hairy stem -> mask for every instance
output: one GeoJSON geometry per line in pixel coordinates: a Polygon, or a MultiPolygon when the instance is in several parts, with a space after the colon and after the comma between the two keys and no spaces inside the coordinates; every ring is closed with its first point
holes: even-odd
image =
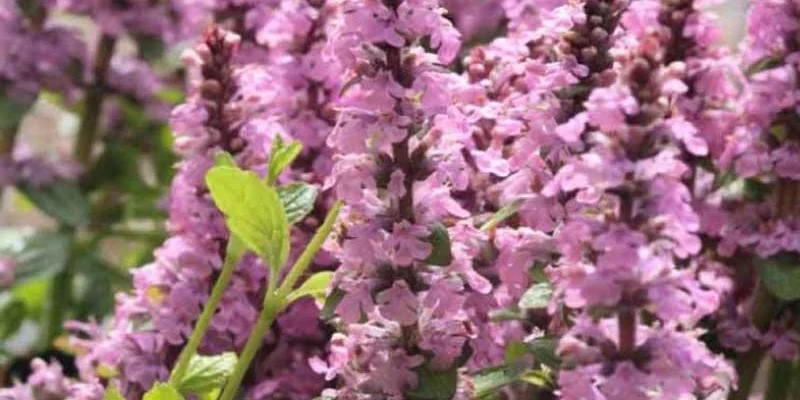
{"type": "Polygon", "coordinates": [[[175,386],[179,385],[185,375],[191,359],[196,352],[222,299],[223,295],[231,280],[237,265],[242,255],[241,246],[236,238],[231,236],[227,249],[225,261],[221,272],[213,287],[210,297],[206,303],[198,319],[190,337],[186,345],[182,350],[169,379],[169,383],[175,386]]]}

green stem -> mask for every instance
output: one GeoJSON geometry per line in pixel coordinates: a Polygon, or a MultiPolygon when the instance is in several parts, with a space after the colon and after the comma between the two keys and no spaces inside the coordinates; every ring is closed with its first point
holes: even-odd
{"type": "Polygon", "coordinates": [[[278,274],[271,271],[260,315],[237,361],[234,371],[227,381],[221,396],[219,400],[232,400],[236,394],[243,378],[262,343],[264,335],[271,326],[278,314],[286,305],[286,295],[291,291],[295,284],[307,269],[329,234],[337,218],[342,206],[342,202],[336,202],[311,240],[292,267],[278,289],[278,274]]]}
{"type": "MultiPolygon", "coordinates": [[[[766,351],[758,343],[753,343],[753,348],[736,359],[736,365],[738,380],[738,389],[730,394],[729,400],[746,400],[749,398],[753,388],[766,351]]],[[[768,328],[773,317],[775,306],[775,300],[760,281],[755,290],[754,298],[752,308],[751,322],[762,332],[768,328]]]]}
{"type": "Polygon", "coordinates": [[[787,400],[787,397],[790,393],[792,379],[792,375],[794,371],[794,362],[786,361],[773,360],[770,370],[768,385],[764,400],[787,400]]]}
{"type": "Polygon", "coordinates": [[[105,82],[116,43],[116,38],[109,35],[103,35],[100,39],[96,52],[93,69],[93,75],[94,81],[92,85],[86,88],[87,92],[84,107],[75,145],[74,152],[76,160],[86,167],[90,164],[93,146],[96,139],[102,106],[105,95],[105,82]]]}
{"type": "MultiPolygon", "coordinates": [[[[275,319],[279,309],[283,305],[278,303],[278,298],[269,289],[265,296],[263,307],[256,324],[251,333],[237,361],[234,371],[227,381],[221,396],[219,400],[232,400],[235,396],[244,377],[251,363],[262,344],[263,338],[267,331],[271,326],[275,319]]],[[[271,278],[270,281],[275,281],[271,278]]],[[[275,286],[271,283],[270,286],[275,286]]]]}
{"type": "Polygon", "coordinates": [[[277,297],[283,300],[293,288],[299,279],[305,272],[311,263],[331,231],[343,204],[341,201],[337,201],[328,213],[323,223],[313,236],[309,243],[298,258],[283,281],[278,291],[277,297]]]}
{"type": "Polygon", "coordinates": [[[231,280],[237,264],[242,255],[241,247],[235,237],[231,236],[227,250],[227,255],[221,273],[214,285],[211,294],[202,311],[198,319],[191,335],[186,345],[182,350],[169,379],[169,383],[176,387],[180,384],[187,370],[191,359],[195,354],[222,299],[224,293],[231,280]]]}

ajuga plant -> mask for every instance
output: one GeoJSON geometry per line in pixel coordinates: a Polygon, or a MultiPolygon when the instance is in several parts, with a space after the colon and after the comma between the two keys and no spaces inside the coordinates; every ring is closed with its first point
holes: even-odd
{"type": "MultiPolygon", "coordinates": [[[[156,92],[132,81],[145,76],[144,64],[114,76],[114,49],[120,36],[136,37],[141,46],[158,33],[169,47],[190,36],[195,43],[182,54],[185,101],[172,109],[169,121],[178,162],[163,204],[168,213],[163,240],[145,265],[132,270],[133,288],[117,294],[112,316],[74,314],[58,347],[75,355],[75,364],[46,358],[32,360],[29,377],[0,392],[0,399],[447,400],[489,399],[640,400],[800,399],[798,304],[800,298],[798,65],[800,5],[791,0],[754,0],[748,9],[746,34],[738,48],[725,46],[708,2],[695,0],[354,0],[182,1],[147,3],[54,3],[56,9],[90,16],[101,30],[97,50],[90,58],[47,18],[45,8],[9,2],[2,14],[9,37],[25,38],[3,65],[1,87],[18,111],[40,92],[86,113],[80,124],[132,132],[117,147],[158,124],[137,125],[127,119],[135,102],[155,121],[163,108],[144,100],[156,92]],[[57,67],[94,58],[88,85],[57,67]]],[[[74,185],[102,215],[136,188],[122,185],[112,194],[103,189],[115,179],[96,181],[107,164],[89,153],[76,153],[79,169],[45,161],[4,144],[3,180],[55,215],[78,215],[56,201],[42,202],[40,192],[54,182],[74,185]]],[[[27,274],[25,252],[0,258],[0,285],[10,286],[7,314],[29,306],[17,285],[27,274]]],[[[91,242],[106,219],[64,226],[82,255],[92,254],[91,242]]],[[[94,265],[70,252],[70,266],[94,265]]]]}

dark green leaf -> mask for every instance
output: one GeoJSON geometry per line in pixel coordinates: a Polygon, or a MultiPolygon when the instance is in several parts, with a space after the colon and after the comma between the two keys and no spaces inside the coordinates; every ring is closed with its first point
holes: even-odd
{"type": "Polygon", "coordinates": [[[0,134],[5,134],[13,130],[16,130],[20,122],[32,105],[30,102],[20,102],[16,99],[14,99],[0,92],[0,134]]]}
{"type": "Polygon", "coordinates": [[[521,310],[517,307],[511,307],[507,308],[503,308],[490,311],[489,316],[492,322],[512,321],[524,321],[527,316],[525,312],[521,310]]]}
{"type": "Polygon", "coordinates": [[[523,294],[518,304],[521,309],[538,309],[547,307],[550,298],[553,292],[552,286],[547,282],[542,282],[533,285],[523,294]]]}
{"type": "Polygon", "coordinates": [[[557,339],[549,337],[542,337],[525,342],[530,352],[535,358],[537,362],[551,367],[555,367],[559,365],[560,361],[556,353],[556,348],[558,343],[557,339]]]}
{"type": "Polygon", "coordinates": [[[26,316],[26,310],[25,305],[22,301],[18,299],[10,292],[2,292],[0,295],[0,319],[0,339],[6,339],[15,333],[16,333],[26,316]]]}
{"type": "Polygon", "coordinates": [[[16,263],[15,274],[15,284],[21,284],[27,281],[52,276],[63,270],[68,258],[69,237],[64,234],[52,232],[24,233],[16,235],[12,232],[4,231],[0,235],[0,253],[13,259],[16,263]]]}
{"type": "Polygon", "coordinates": [[[93,249],[79,257],[73,264],[76,268],[74,303],[73,307],[76,318],[83,320],[94,318],[99,320],[113,311],[115,289],[124,289],[130,287],[130,277],[128,273],[102,260],[97,254],[97,249],[93,249]]]}
{"type": "Polygon", "coordinates": [[[504,355],[505,362],[508,364],[513,364],[522,359],[525,355],[529,354],[528,346],[524,342],[518,341],[514,341],[506,345],[504,355]]]}
{"type": "Polygon", "coordinates": [[[137,46],[139,56],[145,60],[152,62],[163,56],[165,49],[164,44],[160,36],[140,34],[142,35],[136,35],[134,39],[135,39],[137,46]]]}
{"type": "Polygon", "coordinates": [[[36,187],[25,184],[19,186],[19,190],[41,210],[50,216],[65,224],[72,226],[76,226],[88,222],[90,209],[88,201],[75,182],[64,180],[57,180],[43,187],[36,187]]]}
{"type": "Polygon", "coordinates": [[[320,318],[325,321],[328,321],[334,318],[336,309],[346,293],[342,289],[334,288],[330,294],[326,299],[322,308],[320,312],[320,318]]]}
{"type": "Polygon", "coordinates": [[[305,296],[310,296],[317,298],[323,295],[327,290],[328,285],[333,276],[333,272],[327,271],[323,271],[315,274],[310,277],[297,289],[289,293],[286,299],[286,304],[290,304],[296,300],[305,296]]]}
{"type": "Polygon", "coordinates": [[[792,301],[800,299],[800,262],[794,257],[790,255],[779,255],[762,261],[764,262],[759,269],[762,281],[770,293],[782,300],[792,301]]]}
{"type": "Polygon", "coordinates": [[[748,201],[757,202],[763,201],[769,193],[769,186],[761,182],[756,179],[744,179],[744,195],[748,201]]]}
{"type": "Polygon", "coordinates": [[[253,173],[230,167],[213,167],[206,176],[206,182],[216,206],[225,214],[229,229],[250,249],[268,262],[273,271],[280,269],[287,260],[289,253],[289,225],[279,196],[276,190],[262,181],[253,173]]]}
{"type": "Polygon", "coordinates": [[[101,188],[113,187],[122,189],[125,193],[142,193],[153,189],[148,186],[141,174],[141,159],[139,150],[128,144],[116,142],[110,142],[105,144],[105,149],[101,155],[83,179],[86,184],[85,190],[91,191],[101,188]]]}
{"type": "Polygon", "coordinates": [[[409,399],[414,400],[448,400],[452,399],[456,391],[458,376],[457,369],[453,368],[442,371],[433,370],[425,364],[415,370],[418,377],[418,386],[406,393],[409,399]]]}
{"type": "Polygon", "coordinates": [[[432,227],[430,236],[426,239],[433,247],[431,253],[425,261],[428,265],[446,266],[451,265],[453,258],[450,238],[446,227],[440,224],[437,224],[432,227]]]}
{"type": "Polygon", "coordinates": [[[289,224],[295,224],[301,220],[313,210],[318,192],[315,186],[303,183],[292,183],[287,185],[282,186],[277,189],[283,205],[289,224]]]}
{"type": "Polygon", "coordinates": [[[501,389],[517,381],[519,377],[519,372],[514,369],[504,365],[502,366],[488,368],[477,372],[473,377],[473,382],[475,387],[474,394],[474,398],[481,399],[494,394],[501,389]]]}
{"type": "Polygon", "coordinates": [[[772,360],[772,364],[770,369],[766,392],[763,400],[786,400],[791,388],[792,380],[795,368],[794,361],[772,360]]]}
{"type": "Polygon", "coordinates": [[[273,140],[268,169],[267,181],[270,185],[274,184],[277,178],[284,169],[289,166],[300,153],[302,150],[302,145],[298,142],[292,142],[288,144],[284,143],[279,135],[275,135],[273,140]]]}
{"type": "Polygon", "coordinates": [[[220,388],[232,373],[235,367],[237,360],[236,353],[228,352],[214,356],[206,356],[194,355],[190,361],[187,371],[181,382],[178,386],[179,391],[183,393],[190,393],[199,394],[211,391],[215,389],[220,388]]]}
{"type": "Polygon", "coordinates": [[[749,76],[753,75],[757,73],[765,71],[769,69],[776,68],[782,64],[782,57],[772,56],[767,56],[757,61],[747,68],[746,73],[749,76]]]}
{"type": "Polygon", "coordinates": [[[144,394],[143,400],[184,400],[184,397],[173,387],[167,383],[157,382],[149,391],[144,394]]]}

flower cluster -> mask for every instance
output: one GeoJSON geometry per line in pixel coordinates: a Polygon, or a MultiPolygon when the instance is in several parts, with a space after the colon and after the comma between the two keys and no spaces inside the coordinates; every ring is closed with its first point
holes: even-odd
{"type": "Polygon", "coordinates": [[[3,0],[0,6],[0,60],[0,93],[6,93],[20,103],[34,100],[40,90],[45,89],[59,93],[69,97],[74,97],[77,86],[77,79],[74,75],[80,71],[80,66],[87,58],[86,49],[75,30],[48,24],[43,10],[39,9],[30,11],[29,15],[23,12],[14,0],[3,0]]]}
{"type": "MultiPolygon", "coordinates": [[[[137,398],[157,381],[165,381],[175,357],[191,332],[225,256],[225,244],[229,238],[220,212],[213,206],[204,183],[205,172],[213,165],[215,153],[226,151],[233,155],[243,168],[262,169],[271,139],[281,131],[276,125],[257,124],[263,103],[249,91],[253,79],[261,76],[257,68],[235,64],[233,60],[240,40],[237,35],[217,28],[209,31],[200,45],[185,56],[186,61],[200,72],[200,78],[189,101],[174,110],[171,123],[177,137],[174,145],[183,158],[171,188],[169,229],[172,235],[156,252],[156,262],[134,271],[134,293],[119,296],[113,327],[108,333],[101,333],[91,326],[74,326],[94,337],[91,341],[76,340],[75,345],[87,351],[79,360],[83,375],[92,376],[99,370],[114,370],[114,381],[128,398],[137,398]]],[[[255,363],[256,379],[251,386],[252,398],[268,398],[277,394],[303,400],[320,391],[322,382],[304,360],[323,351],[324,337],[317,321],[318,313],[312,303],[300,302],[279,319],[277,330],[265,339],[268,347],[255,363]]],[[[264,265],[254,257],[247,256],[240,263],[200,348],[201,353],[215,354],[239,349],[244,344],[256,319],[267,271],[264,265]]]]}
{"type": "Polygon", "coordinates": [[[477,232],[466,219],[470,215],[453,195],[464,186],[462,166],[448,162],[457,150],[454,136],[431,125],[448,113],[451,89],[458,81],[443,68],[454,59],[460,45],[460,34],[444,16],[444,8],[435,1],[354,1],[343,2],[339,20],[335,21],[327,50],[348,80],[336,105],[339,112],[337,124],[326,141],[336,151],[334,169],[326,184],[346,205],[337,243],[330,248],[340,262],[334,284],[341,297],[335,312],[346,326],[331,339],[332,353],[329,363],[316,362],[318,370],[327,372],[328,379],[338,376],[343,384],[337,394],[340,399],[381,398],[402,398],[419,385],[419,370],[445,371],[457,368],[474,332],[464,307],[467,292],[489,289],[469,263],[437,259],[436,235],[448,235],[454,250],[463,246],[466,252],[477,232]],[[421,43],[428,41],[430,53],[421,43]]]}
{"type": "Polygon", "coordinates": [[[779,263],[786,258],[795,259],[800,250],[800,210],[797,199],[800,187],[800,142],[795,132],[798,100],[797,57],[800,52],[797,35],[800,30],[800,9],[794,1],[758,1],[753,3],[747,22],[747,32],[741,57],[747,80],[739,100],[739,116],[720,157],[721,165],[739,177],[744,188],[742,195],[718,201],[707,225],[710,235],[718,239],[717,253],[737,261],[740,278],[737,284],[737,296],[730,298],[718,326],[722,343],[729,348],[744,352],[768,348],[773,357],[780,360],[795,360],[800,339],[793,327],[795,319],[787,309],[775,314],[768,310],[760,315],[757,310],[768,308],[763,302],[764,283],[755,284],[766,263],[773,261],[779,263]]]}
{"type": "MultiPolygon", "coordinates": [[[[718,77],[716,52],[707,49],[711,29],[695,4],[687,1],[639,2],[634,4],[620,17],[624,32],[613,47],[622,53],[612,71],[615,77],[608,85],[592,89],[583,105],[586,111],[577,115],[584,137],[585,150],[569,155],[541,193],[566,199],[564,221],[554,237],[560,258],[549,270],[559,296],[567,307],[584,311],[562,340],[558,350],[569,367],[558,376],[564,398],[606,399],[611,398],[677,398],[707,394],[726,387],[735,378],[732,369],[719,357],[712,355],[692,329],[704,317],[716,311],[730,284],[718,264],[701,256],[700,221],[690,188],[697,173],[688,161],[707,155],[709,146],[697,126],[731,94],[724,79],[718,77]],[[715,80],[719,84],[709,87],[706,80],[715,80]],[[674,353],[677,347],[685,354],[674,353]]],[[[708,129],[703,133],[712,136],[723,132],[708,129]]]]}
{"type": "MultiPolygon", "coordinates": [[[[222,151],[231,154],[238,167],[265,176],[275,139],[301,141],[304,150],[277,182],[302,181],[323,188],[313,212],[291,229],[292,248],[304,248],[335,200],[345,203],[332,236],[311,268],[334,270],[324,303],[303,299],[282,312],[265,337],[241,389],[248,399],[468,399],[486,396],[492,382],[510,399],[530,397],[530,391],[567,400],[632,400],[721,398],[741,384],[737,400],[746,399],[759,363],[743,368],[726,357],[747,351],[746,359],[797,360],[800,340],[793,311],[800,295],[783,285],[773,294],[764,271],[782,270],[800,254],[800,147],[797,116],[800,9],[794,0],[755,0],[750,11],[747,37],[740,55],[724,47],[706,4],[698,0],[502,0],[492,1],[426,0],[178,1],[101,3],[67,0],[55,4],[102,20],[103,41],[121,35],[166,35],[167,42],[178,40],[212,18],[218,22],[184,58],[192,82],[187,101],[173,110],[170,120],[180,161],[169,191],[169,237],[155,253],[155,262],[133,271],[133,292],[119,295],[110,327],[70,322],[83,384],[64,379],[57,367],[36,360],[30,384],[10,389],[12,398],[27,399],[44,390],[56,397],[99,398],[102,379],[113,383],[129,399],[138,399],[157,382],[166,381],[222,270],[230,235],[203,179],[222,151]],[[555,342],[551,356],[529,345],[555,342]],[[762,300],[781,298],[778,306],[762,300]]],[[[257,320],[268,283],[265,263],[248,253],[239,263],[198,350],[202,354],[241,352],[257,320]]],[[[107,57],[109,70],[99,81],[145,103],[157,93],[162,82],[142,63],[107,57]]],[[[28,173],[23,162],[0,166],[0,180],[52,178],[28,173]]],[[[6,284],[16,265],[0,259],[0,285],[6,284]]]]}

